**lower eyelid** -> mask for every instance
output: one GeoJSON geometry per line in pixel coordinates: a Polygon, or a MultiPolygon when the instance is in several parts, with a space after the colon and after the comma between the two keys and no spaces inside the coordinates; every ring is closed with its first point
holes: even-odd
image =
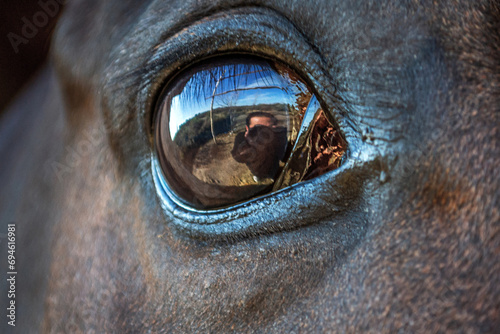
{"type": "Polygon", "coordinates": [[[163,180],[158,175],[159,171],[156,161],[152,160],[152,168],[156,190],[159,195],[161,205],[170,224],[177,230],[190,237],[199,239],[224,240],[231,238],[276,232],[292,229],[302,226],[319,223],[325,220],[331,220],[342,212],[359,209],[358,201],[363,190],[363,183],[371,176],[369,170],[374,168],[369,164],[365,167],[358,165],[357,161],[348,158],[344,164],[334,172],[320,176],[312,180],[297,184],[277,192],[236,205],[232,207],[208,211],[194,210],[168,194],[169,188],[162,185],[163,180]]]}

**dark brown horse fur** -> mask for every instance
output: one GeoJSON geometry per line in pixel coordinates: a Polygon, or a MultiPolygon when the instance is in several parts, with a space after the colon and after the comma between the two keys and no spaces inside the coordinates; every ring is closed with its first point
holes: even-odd
{"type": "MultiPolygon", "coordinates": [[[[16,285],[16,326],[11,328],[3,314],[0,331],[65,333],[308,332],[402,332],[497,332],[500,328],[500,223],[499,206],[500,6],[497,0],[451,1],[287,1],[283,0],[123,1],[69,1],[60,20],[53,39],[50,63],[0,121],[0,206],[2,235],[7,233],[7,223],[16,223],[17,280],[16,285]],[[324,107],[336,120],[349,146],[341,168],[281,192],[219,214],[201,215],[169,204],[159,197],[153,182],[151,163],[153,144],[151,126],[156,98],[164,84],[180,69],[206,57],[226,53],[247,53],[278,59],[293,68],[309,82],[324,107]]],[[[1,274],[6,274],[6,243],[2,241],[1,274]]],[[[7,286],[2,278],[1,308],[5,314],[7,286]]]]}

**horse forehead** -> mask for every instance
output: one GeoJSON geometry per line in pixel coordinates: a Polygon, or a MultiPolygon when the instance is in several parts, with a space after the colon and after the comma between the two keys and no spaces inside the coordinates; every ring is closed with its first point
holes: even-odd
{"type": "MultiPolygon", "coordinates": [[[[139,2],[131,0],[119,1],[86,1],[79,0],[69,2],[58,24],[53,50],[58,61],[65,64],[76,74],[83,76],[102,74],[107,62],[114,60],[107,58],[121,42],[134,34],[139,34],[147,29],[150,35],[164,35],[172,29],[180,29],[194,17],[198,20],[210,15],[214,10],[248,6],[247,0],[219,0],[211,2],[200,2],[195,0],[171,1],[152,0],[139,2]],[[159,22],[165,22],[161,26],[162,31],[152,29],[159,22]]],[[[360,35],[370,33],[366,29],[388,33],[390,28],[392,34],[399,34],[406,29],[395,30],[397,23],[390,23],[399,20],[408,20],[407,13],[416,16],[426,15],[425,11],[417,11],[421,6],[420,1],[403,1],[395,0],[387,2],[383,5],[361,1],[338,0],[333,2],[319,0],[308,3],[296,0],[291,1],[277,0],[264,0],[255,6],[271,8],[300,25],[305,34],[312,37],[316,34],[330,44],[335,42],[327,32],[346,31],[355,30],[360,35]],[[360,13],[370,13],[368,17],[360,13]]],[[[411,29],[416,31],[423,26],[414,21],[411,29]]],[[[144,41],[144,33],[140,38],[144,41]]]]}

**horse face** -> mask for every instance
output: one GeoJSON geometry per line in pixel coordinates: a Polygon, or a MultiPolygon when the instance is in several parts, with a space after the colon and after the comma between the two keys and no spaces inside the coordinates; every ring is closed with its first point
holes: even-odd
{"type": "Polygon", "coordinates": [[[2,181],[2,223],[16,222],[18,262],[18,329],[54,332],[188,332],[195,331],[330,332],[447,330],[488,331],[498,327],[499,274],[498,146],[500,11],[496,1],[427,3],[423,1],[378,3],[362,1],[217,1],[205,2],[74,1],[67,4],[54,37],[50,64],[25,94],[21,96],[1,123],[2,181]],[[195,63],[228,54],[274,59],[294,69],[312,88],[323,109],[335,123],[348,145],[340,168],[238,205],[216,210],[193,210],[160,191],[161,174],[156,173],[154,124],[160,92],[179,72],[195,63]]]}

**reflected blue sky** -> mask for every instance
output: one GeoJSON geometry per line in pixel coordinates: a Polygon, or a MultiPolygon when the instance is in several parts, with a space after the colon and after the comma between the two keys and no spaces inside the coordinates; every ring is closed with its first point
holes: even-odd
{"type": "Polygon", "coordinates": [[[286,103],[295,104],[295,94],[300,88],[291,83],[288,79],[283,77],[266,63],[262,62],[258,64],[232,64],[213,66],[205,66],[193,73],[180,93],[172,98],[169,127],[171,138],[174,138],[180,126],[198,114],[208,112],[212,109],[216,113],[216,109],[234,106],[250,106],[264,104],[286,103]]]}

